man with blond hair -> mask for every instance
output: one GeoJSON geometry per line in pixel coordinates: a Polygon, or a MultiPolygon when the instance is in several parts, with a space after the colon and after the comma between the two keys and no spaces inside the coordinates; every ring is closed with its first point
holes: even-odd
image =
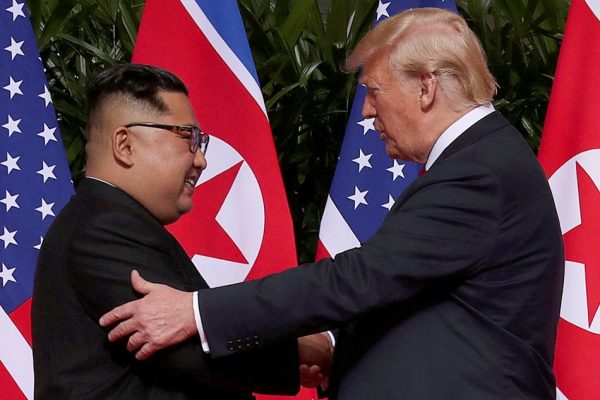
{"type": "Polygon", "coordinates": [[[166,310],[174,304],[191,303],[191,297],[198,296],[199,314],[187,309],[199,322],[199,333],[214,359],[241,351],[233,344],[241,338],[256,337],[256,347],[287,337],[339,327],[329,390],[331,399],[476,399],[554,399],[555,390],[552,366],[563,279],[563,247],[558,219],[546,178],[522,136],[491,106],[497,85],[487,67],[487,59],[478,39],[459,15],[438,9],[413,9],[382,22],[362,40],[347,61],[348,70],[362,69],[360,81],[368,89],[361,114],[366,118],[373,118],[390,157],[423,163],[426,172],[399,196],[379,230],[361,247],[343,252],[334,257],[255,281],[189,294],[134,278],[133,287],[148,294],[142,299],[116,308],[101,319],[103,326],[121,321],[110,334],[111,340],[130,335],[131,349],[146,358],[156,350],[186,338],[176,333],[190,318],[174,318],[166,310]],[[161,315],[160,322],[171,326],[167,332],[144,315],[150,308],[161,315]],[[159,305],[158,297],[171,299],[159,305]],[[226,320],[219,317],[224,312],[232,318],[226,320]]]}

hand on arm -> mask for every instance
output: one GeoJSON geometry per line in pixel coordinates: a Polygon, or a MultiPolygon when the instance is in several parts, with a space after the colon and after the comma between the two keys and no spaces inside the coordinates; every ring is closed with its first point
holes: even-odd
{"type": "Polygon", "coordinates": [[[329,373],[333,356],[333,347],[329,335],[324,332],[298,338],[300,373],[301,385],[306,387],[313,388],[320,386],[327,386],[329,373]]]}
{"type": "Polygon", "coordinates": [[[99,321],[101,326],[106,327],[116,324],[109,333],[108,338],[113,342],[128,337],[127,349],[131,352],[135,352],[137,359],[142,360],[147,358],[159,350],[181,342],[198,334],[193,311],[191,292],[185,292],[174,289],[166,285],[153,283],[146,281],[134,270],[131,275],[133,288],[144,297],[117,307],[102,316],[99,321]]]}

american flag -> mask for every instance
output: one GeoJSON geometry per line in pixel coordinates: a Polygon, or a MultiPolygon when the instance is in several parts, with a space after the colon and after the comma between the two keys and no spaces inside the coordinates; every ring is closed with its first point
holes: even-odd
{"type": "Polygon", "coordinates": [[[55,216],[68,200],[73,191],[70,174],[58,128],[55,113],[24,0],[0,0],[0,333],[0,399],[33,399],[33,366],[31,346],[30,309],[34,273],[38,252],[46,231],[55,216]]]}
{"type": "MultiPolygon", "coordinates": [[[[374,119],[365,119],[360,115],[366,92],[365,88],[359,85],[354,99],[337,166],[321,223],[317,254],[317,258],[330,257],[350,248],[358,247],[373,235],[400,194],[417,176],[420,169],[419,164],[393,159],[387,156],[384,143],[380,138],[380,134],[374,129],[374,119]]],[[[386,2],[379,0],[374,26],[388,17],[407,9],[422,7],[437,7],[456,11],[455,0],[401,0],[386,2]]]]}

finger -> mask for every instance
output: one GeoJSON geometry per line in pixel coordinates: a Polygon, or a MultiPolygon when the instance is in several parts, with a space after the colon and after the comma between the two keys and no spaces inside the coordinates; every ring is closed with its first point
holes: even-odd
{"type": "Polygon", "coordinates": [[[309,374],[312,378],[313,379],[318,379],[318,377],[320,374],[320,367],[316,365],[314,365],[309,368],[309,374]]]}
{"type": "Polygon", "coordinates": [[[135,356],[137,360],[144,360],[148,358],[153,354],[156,352],[156,348],[152,345],[149,343],[144,343],[143,345],[138,351],[135,356]]]}
{"type": "Polygon", "coordinates": [[[143,279],[137,270],[133,269],[131,273],[131,277],[132,285],[136,292],[137,292],[144,295],[149,293],[151,289],[153,284],[143,279]]]}
{"type": "Polygon", "coordinates": [[[120,323],[109,332],[108,337],[109,341],[114,342],[129,336],[136,332],[138,330],[136,324],[130,318],[120,323]]]}
{"type": "Polygon", "coordinates": [[[99,321],[99,323],[102,327],[106,327],[114,324],[122,320],[125,320],[131,318],[133,314],[133,307],[132,303],[126,303],[126,304],[116,307],[102,316],[99,321]]]}
{"type": "Polygon", "coordinates": [[[300,373],[301,375],[305,375],[307,376],[309,372],[309,368],[308,365],[304,364],[301,364],[299,367],[300,373]]]}
{"type": "Polygon", "coordinates": [[[323,375],[320,372],[320,367],[316,366],[309,366],[305,364],[301,364],[299,368],[300,368],[300,374],[303,387],[308,383],[314,384],[315,382],[318,384],[322,378],[323,375]]]}
{"type": "Polygon", "coordinates": [[[314,383],[310,377],[309,366],[305,364],[301,364],[299,367],[300,373],[300,382],[302,386],[307,387],[313,387],[314,383]]]}
{"type": "Polygon", "coordinates": [[[138,350],[143,344],[144,346],[144,339],[143,335],[139,332],[135,332],[134,334],[129,337],[127,344],[127,350],[130,352],[134,352],[138,350]]]}
{"type": "Polygon", "coordinates": [[[321,373],[321,369],[318,365],[314,365],[309,368],[309,374],[312,381],[317,382],[321,382],[321,377],[323,376],[321,373]]]}

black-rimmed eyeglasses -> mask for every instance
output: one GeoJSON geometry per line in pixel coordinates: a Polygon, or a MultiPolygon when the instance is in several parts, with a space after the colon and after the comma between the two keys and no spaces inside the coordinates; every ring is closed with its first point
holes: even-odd
{"type": "Polygon", "coordinates": [[[194,126],[184,126],[160,124],[149,122],[137,122],[124,125],[127,128],[138,126],[143,127],[147,127],[168,130],[180,134],[189,134],[190,141],[189,148],[192,153],[194,153],[199,149],[204,154],[206,154],[209,141],[209,134],[194,126]]]}

